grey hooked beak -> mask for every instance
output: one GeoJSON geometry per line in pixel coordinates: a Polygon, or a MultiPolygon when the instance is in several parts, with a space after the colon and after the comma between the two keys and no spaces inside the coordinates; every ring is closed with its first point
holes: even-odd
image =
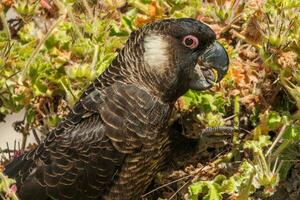
{"type": "Polygon", "coordinates": [[[198,90],[203,90],[207,89],[211,87],[216,83],[222,80],[226,74],[228,69],[229,61],[229,59],[227,53],[221,44],[216,41],[212,44],[212,45],[208,47],[202,55],[198,58],[198,62],[195,67],[193,71],[191,71],[190,78],[189,88],[191,89],[198,90]],[[213,72],[216,71],[216,73],[213,72]]]}
{"type": "Polygon", "coordinates": [[[212,46],[208,47],[208,48],[201,57],[202,57],[203,60],[202,61],[205,67],[210,67],[216,70],[218,74],[217,82],[221,81],[227,73],[229,63],[229,59],[227,53],[224,48],[219,42],[215,41],[212,46]]]}

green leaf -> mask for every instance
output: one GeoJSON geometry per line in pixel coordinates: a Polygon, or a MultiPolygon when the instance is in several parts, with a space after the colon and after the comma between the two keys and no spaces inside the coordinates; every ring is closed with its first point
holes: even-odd
{"type": "Polygon", "coordinates": [[[288,126],[285,131],[283,137],[284,139],[291,140],[294,142],[300,140],[300,125],[298,124],[293,124],[289,126],[288,126]]]}
{"type": "Polygon", "coordinates": [[[76,40],[71,49],[74,54],[83,58],[86,58],[88,56],[92,57],[92,54],[94,50],[94,46],[93,45],[89,39],[78,39],[80,40],[76,40]]]}
{"type": "Polygon", "coordinates": [[[26,43],[34,41],[35,41],[39,38],[37,38],[38,30],[36,30],[33,22],[31,22],[29,23],[24,25],[20,31],[19,30],[18,35],[19,37],[21,42],[26,43]]]}
{"type": "Polygon", "coordinates": [[[46,124],[51,127],[55,127],[59,122],[60,121],[59,117],[55,114],[53,115],[52,115],[47,118],[46,119],[46,124]]]}
{"type": "Polygon", "coordinates": [[[193,184],[189,187],[189,196],[191,200],[198,200],[199,194],[200,194],[204,195],[202,200],[221,200],[224,193],[230,194],[234,192],[236,188],[236,183],[233,177],[230,177],[228,180],[227,177],[223,175],[218,175],[211,181],[200,181],[193,184]]]}
{"type": "Polygon", "coordinates": [[[237,184],[234,179],[235,178],[231,177],[228,179],[223,180],[223,182],[222,182],[220,190],[223,192],[221,193],[225,193],[229,194],[234,193],[237,188],[236,184],[237,184]]]}
{"type": "Polygon", "coordinates": [[[37,80],[33,85],[33,91],[35,96],[42,96],[46,93],[47,89],[47,87],[41,80],[37,80]]]}
{"type": "Polygon", "coordinates": [[[222,198],[221,194],[220,194],[218,189],[219,185],[217,184],[209,184],[208,183],[209,193],[203,197],[203,200],[221,200],[222,198]]]}
{"type": "Polygon", "coordinates": [[[204,191],[204,187],[207,187],[207,184],[205,182],[201,181],[197,182],[193,184],[189,187],[189,194],[190,200],[198,200],[198,195],[204,191]]]}
{"type": "Polygon", "coordinates": [[[258,152],[262,152],[262,149],[267,146],[271,145],[273,143],[270,140],[270,136],[268,135],[260,135],[258,141],[254,140],[249,140],[244,143],[244,148],[247,148],[253,150],[253,152],[257,153],[258,152]]]}
{"type": "Polygon", "coordinates": [[[268,125],[271,130],[275,130],[281,126],[282,125],[281,123],[282,119],[280,115],[279,114],[279,113],[273,111],[269,113],[268,118],[268,125]]]}

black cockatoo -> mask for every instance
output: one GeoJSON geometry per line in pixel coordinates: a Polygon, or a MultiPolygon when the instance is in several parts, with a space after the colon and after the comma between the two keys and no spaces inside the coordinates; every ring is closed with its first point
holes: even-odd
{"type": "Polygon", "coordinates": [[[37,148],[11,162],[5,169],[5,174],[16,179],[19,197],[23,200],[66,199],[86,200],[91,199],[105,199],[128,200],[139,199],[150,184],[154,177],[164,165],[172,142],[168,128],[167,123],[175,101],[189,89],[202,90],[209,88],[216,82],[220,81],[227,72],[229,62],[227,54],[223,47],[217,42],[215,33],[207,26],[200,22],[193,19],[185,18],[181,19],[166,19],[149,24],[131,34],[126,44],[104,73],[98,77],[84,93],[71,112],[46,138],[37,148]]]}

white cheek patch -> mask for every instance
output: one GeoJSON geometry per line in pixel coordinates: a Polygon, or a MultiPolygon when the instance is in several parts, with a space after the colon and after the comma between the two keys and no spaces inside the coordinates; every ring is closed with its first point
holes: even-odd
{"type": "Polygon", "coordinates": [[[146,36],[144,40],[144,50],[145,48],[144,56],[144,60],[147,65],[145,66],[148,66],[152,69],[149,69],[155,71],[160,74],[165,73],[165,69],[169,66],[169,54],[168,56],[169,50],[169,45],[167,41],[163,36],[155,35],[149,35],[151,36],[146,36]]]}

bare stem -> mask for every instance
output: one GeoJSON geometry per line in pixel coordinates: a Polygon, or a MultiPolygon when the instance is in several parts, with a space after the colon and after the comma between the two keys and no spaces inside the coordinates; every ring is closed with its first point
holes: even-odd
{"type": "Polygon", "coordinates": [[[267,150],[266,155],[267,156],[271,153],[275,146],[282,137],[283,133],[284,133],[286,128],[286,123],[281,129],[275,140],[272,144],[270,148],[267,150]]]}
{"type": "Polygon", "coordinates": [[[186,176],[185,176],[178,179],[165,184],[158,187],[143,195],[142,194],[142,198],[144,198],[148,195],[158,190],[168,186],[179,181],[189,178],[193,176],[195,176],[191,174],[186,176]]]}
{"type": "Polygon", "coordinates": [[[263,47],[259,44],[255,43],[248,39],[243,35],[234,30],[232,30],[233,34],[234,35],[240,39],[243,40],[249,44],[257,48],[257,49],[261,49],[263,47]]]}
{"type": "MultiPolygon", "coordinates": [[[[234,130],[239,130],[239,115],[240,111],[239,96],[237,95],[234,100],[234,130]]],[[[239,135],[238,131],[235,131],[233,137],[233,141],[234,145],[238,145],[239,143],[239,135]]]]}
{"type": "Polygon", "coordinates": [[[39,136],[38,136],[36,131],[33,127],[32,130],[32,132],[35,139],[38,145],[39,144],[41,143],[39,136]]]}

